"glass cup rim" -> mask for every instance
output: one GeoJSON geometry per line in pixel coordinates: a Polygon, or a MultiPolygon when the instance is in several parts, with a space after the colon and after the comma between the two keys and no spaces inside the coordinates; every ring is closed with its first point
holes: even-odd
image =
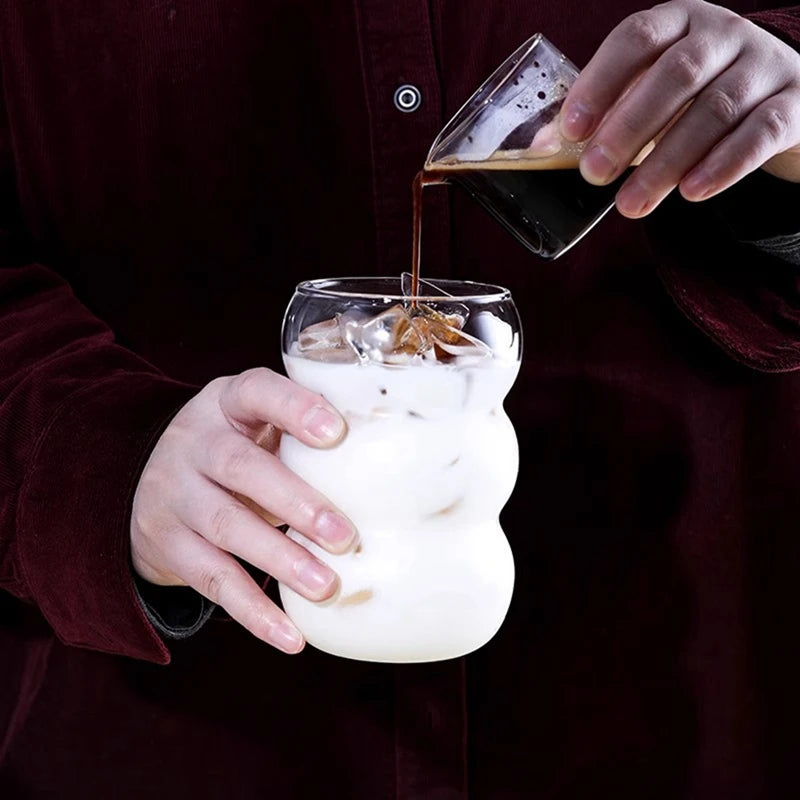
{"type": "Polygon", "coordinates": [[[439,293],[404,294],[400,291],[378,291],[377,287],[385,283],[388,289],[393,286],[398,290],[401,288],[401,277],[377,276],[351,276],[335,278],[320,278],[301,281],[295,288],[296,293],[306,297],[363,299],[390,302],[419,301],[427,303],[466,302],[472,301],[491,302],[511,301],[512,297],[509,289],[499,285],[466,280],[454,279],[426,278],[422,281],[439,289],[439,293]],[[369,290],[358,290],[357,285],[369,285],[376,288],[369,290]],[[466,293],[453,293],[447,289],[467,289],[466,293]],[[343,285],[350,285],[349,289],[335,288],[343,285]]]}
{"type": "Polygon", "coordinates": [[[500,64],[493,71],[470,96],[454,116],[454,118],[472,102],[482,92],[491,86],[491,90],[486,97],[487,102],[507,84],[519,67],[521,63],[531,58],[533,52],[539,47],[548,48],[564,58],[563,54],[542,32],[536,32],[522,43],[500,64]]]}
{"type": "Polygon", "coordinates": [[[471,125],[475,117],[482,113],[493,97],[513,78],[521,63],[529,59],[534,51],[540,47],[547,48],[559,56],[562,62],[574,70],[577,76],[578,70],[557,46],[540,31],[535,33],[523,42],[496,67],[492,72],[464,102],[443,127],[430,147],[425,160],[425,167],[429,168],[434,164],[433,157],[434,153],[446,146],[448,142],[457,137],[462,129],[471,125]],[[480,105],[475,104],[480,97],[484,100],[480,105]]]}

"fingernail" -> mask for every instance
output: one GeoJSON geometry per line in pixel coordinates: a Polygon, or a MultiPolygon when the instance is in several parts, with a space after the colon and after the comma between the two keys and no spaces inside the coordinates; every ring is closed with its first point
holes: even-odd
{"type": "Polygon", "coordinates": [[[580,161],[580,169],[584,178],[591,183],[596,184],[603,184],[609,181],[615,174],[617,170],[617,163],[602,145],[594,145],[583,155],[580,161]]]}
{"type": "Polygon", "coordinates": [[[568,139],[575,141],[579,141],[587,137],[592,127],[595,118],[588,108],[580,101],[569,102],[566,110],[562,116],[562,122],[561,126],[563,135],[568,139]]]}
{"type": "Polygon", "coordinates": [[[315,530],[319,538],[331,545],[335,546],[337,550],[346,549],[344,545],[349,545],[354,539],[356,535],[355,529],[349,521],[341,514],[331,511],[325,511],[317,518],[315,530]]]}
{"type": "Polygon", "coordinates": [[[637,216],[643,212],[650,200],[650,196],[646,189],[639,183],[635,179],[630,179],[617,195],[616,200],[617,207],[621,213],[630,216],[637,216]]]}
{"type": "Polygon", "coordinates": [[[298,579],[302,585],[315,595],[321,594],[333,585],[336,580],[336,575],[332,570],[320,562],[314,559],[304,559],[295,565],[295,571],[298,579]]]}
{"type": "Polygon", "coordinates": [[[302,649],[304,641],[303,637],[299,630],[289,623],[281,622],[272,625],[270,629],[270,640],[275,646],[288,653],[295,653],[302,649]]]}
{"type": "Polygon", "coordinates": [[[305,415],[302,421],[303,428],[313,437],[321,442],[332,443],[338,440],[343,435],[345,426],[343,419],[338,415],[321,406],[313,406],[305,415]]]}
{"type": "Polygon", "coordinates": [[[709,172],[703,168],[698,168],[685,177],[681,184],[681,189],[683,196],[690,200],[701,200],[713,191],[713,179],[709,172]]]}

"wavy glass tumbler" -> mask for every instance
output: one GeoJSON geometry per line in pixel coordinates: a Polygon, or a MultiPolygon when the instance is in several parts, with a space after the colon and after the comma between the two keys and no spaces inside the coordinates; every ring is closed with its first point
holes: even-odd
{"type": "Polygon", "coordinates": [[[336,570],[342,583],[332,600],[314,604],[281,584],[280,592],[285,611],[313,646],[337,656],[383,662],[420,662],[452,658],[479,648],[495,634],[507,613],[514,582],[514,561],[498,517],[516,483],[519,445],[502,404],[517,375],[522,350],[519,316],[509,292],[501,287],[454,281],[423,281],[424,296],[406,297],[400,278],[355,278],[304,282],[298,286],[286,312],[283,330],[284,363],[290,379],[325,396],[345,416],[349,432],[340,444],[329,450],[314,449],[284,434],[280,448],[281,460],[350,516],[359,531],[359,544],[344,555],[331,555],[293,529],[287,533],[336,570]]]}

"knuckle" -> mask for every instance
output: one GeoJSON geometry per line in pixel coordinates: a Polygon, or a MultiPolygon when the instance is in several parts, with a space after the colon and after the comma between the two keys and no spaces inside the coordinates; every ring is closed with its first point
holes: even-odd
{"type": "Polygon", "coordinates": [[[225,593],[232,577],[225,569],[216,568],[209,571],[201,571],[197,579],[197,587],[198,591],[213,602],[219,604],[225,593]]]}
{"type": "Polygon", "coordinates": [[[187,444],[192,442],[195,422],[195,416],[192,409],[184,409],[172,420],[162,433],[157,445],[157,451],[159,455],[163,453],[176,453],[187,449],[187,444]]]}
{"type": "Polygon", "coordinates": [[[721,35],[726,38],[730,39],[743,40],[752,32],[757,30],[757,26],[749,20],[727,9],[720,8],[719,15],[719,23],[721,27],[721,35]]]}
{"type": "Polygon", "coordinates": [[[228,390],[243,400],[245,405],[250,405],[253,398],[257,398],[263,386],[263,378],[267,368],[253,368],[240,373],[232,378],[228,385],[228,390]]]}
{"type": "Polygon", "coordinates": [[[741,113],[741,99],[731,92],[721,88],[714,88],[709,93],[705,101],[707,109],[710,115],[726,127],[730,126],[737,120],[741,113]]]}
{"type": "Polygon", "coordinates": [[[685,49],[681,49],[673,53],[668,54],[665,58],[664,65],[666,73],[670,79],[679,86],[691,89],[696,87],[702,82],[704,73],[704,65],[702,56],[691,52],[685,49]]]}
{"type": "Polygon", "coordinates": [[[230,389],[232,379],[228,376],[220,376],[209,381],[193,399],[195,401],[224,396],[230,389]]]}
{"type": "Polygon", "coordinates": [[[151,536],[153,527],[152,522],[152,514],[148,512],[142,504],[134,502],[131,511],[131,530],[142,533],[146,536],[151,536]]]}
{"type": "Polygon", "coordinates": [[[130,527],[152,540],[162,540],[182,528],[176,509],[176,491],[172,491],[175,484],[173,474],[165,470],[155,469],[141,476],[131,507],[130,527]]]}
{"type": "Polygon", "coordinates": [[[214,379],[204,386],[201,390],[190,402],[187,406],[192,405],[203,407],[210,405],[214,407],[223,407],[231,392],[232,378],[228,376],[222,376],[214,379]]]}
{"type": "Polygon", "coordinates": [[[142,472],[137,483],[131,506],[131,524],[138,524],[160,520],[171,515],[163,513],[168,509],[169,493],[167,480],[171,482],[172,475],[157,462],[151,459],[142,472]]]}
{"type": "Polygon", "coordinates": [[[237,484],[243,476],[251,471],[253,459],[252,446],[248,440],[232,443],[219,444],[213,451],[211,458],[215,477],[219,478],[224,485],[230,487],[231,484],[237,484]]]}
{"type": "Polygon", "coordinates": [[[239,524],[244,508],[233,503],[229,503],[220,506],[215,509],[211,516],[207,538],[220,549],[227,550],[233,537],[233,533],[239,524]]]}
{"type": "Polygon", "coordinates": [[[167,488],[171,482],[172,474],[170,470],[165,468],[163,464],[153,461],[151,461],[145,468],[140,477],[137,485],[136,494],[136,498],[140,503],[147,500],[147,505],[151,505],[154,501],[159,500],[164,497],[167,488]]]}
{"type": "MultiPolygon", "coordinates": [[[[618,113],[618,122],[622,129],[624,137],[629,140],[638,136],[640,131],[646,126],[648,121],[641,109],[631,108],[625,108],[618,113]]],[[[621,153],[620,159],[624,158],[621,153]]],[[[633,155],[629,156],[632,160],[633,155]]]]}
{"type": "Polygon", "coordinates": [[[289,513],[288,515],[293,522],[292,527],[295,527],[304,532],[313,532],[317,518],[322,514],[323,509],[314,502],[298,493],[294,493],[289,499],[289,513]]]}
{"type": "Polygon", "coordinates": [[[138,502],[134,502],[131,513],[131,529],[138,535],[152,541],[158,539],[162,533],[163,527],[161,523],[153,514],[148,504],[138,502]]]}
{"type": "Polygon", "coordinates": [[[766,141],[770,144],[775,145],[782,145],[786,139],[791,128],[791,122],[786,109],[775,104],[770,104],[760,110],[759,128],[766,141]]]}
{"type": "Polygon", "coordinates": [[[651,15],[645,11],[632,14],[623,21],[618,29],[620,36],[628,46],[632,46],[642,53],[650,53],[659,47],[661,40],[661,34],[651,15]]]}
{"type": "Polygon", "coordinates": [[[236,378],[231,376],[224,376],[213,380],[203,388],[200,394],[197,395],[197,399],[209,400],[215,407],[220,409],[224,413],[226,408],[230,405],[232,399],[235,395],[235,382],[236,378]]]}

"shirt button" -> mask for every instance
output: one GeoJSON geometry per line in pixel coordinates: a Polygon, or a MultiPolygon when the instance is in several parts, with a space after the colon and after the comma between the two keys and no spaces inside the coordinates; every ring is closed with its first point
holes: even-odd
{"type": "Polygon", "coordinates": [[[406,84],[398,87],[395,91],[393,100],[396,108],[400,111],[406,113],[414,112],[420,107],[422,100],[421,92],[415,85],[406,84]]]}

